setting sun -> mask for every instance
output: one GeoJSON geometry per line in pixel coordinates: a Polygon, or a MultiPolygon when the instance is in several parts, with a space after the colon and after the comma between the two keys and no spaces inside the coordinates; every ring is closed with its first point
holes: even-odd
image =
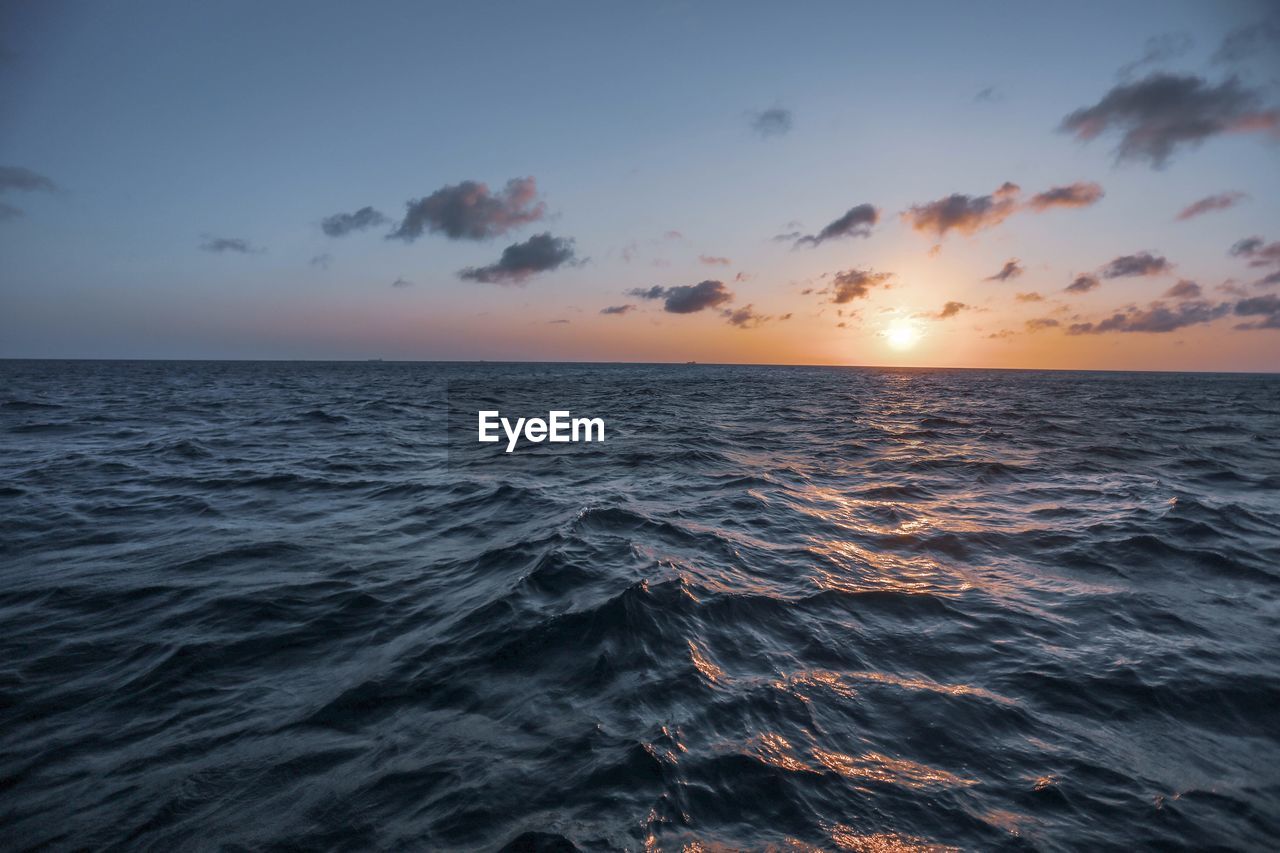
{"type": "Polygon", "coordinates": [[[885,337],[889,345],[895,350],[905,350],[914,346],[920,338],[920,332],[914,325],[907,321],[897,321],[885,331],[885,337]]]}

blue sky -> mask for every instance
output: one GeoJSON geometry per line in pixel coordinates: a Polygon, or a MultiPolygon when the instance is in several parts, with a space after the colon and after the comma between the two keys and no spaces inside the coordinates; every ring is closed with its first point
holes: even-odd
{"type": "Polygon", "coordinates": [[[1176,147],[1166,163],[1116,162],[1116,129],[1087,141],[1058,129],[1068,113],[1097,104],[1114,88],[1161,72],[1198,77],[1210,88],[1234,77],[1255,98],[1254,119],[1279,103],[1278,42],[1234,60],[1213,59],[1228,36],[1277,14],[1271,3],[710,4],[125,3],[6,4],[0,111],[0,165],[47,177],[56,189],[4,190],[0,201],[22,211],[0,221],[0,357],[442,358],[756,361],[1196,369],[1280,369],[1280,329],[1235,329],[1273,315],[1235,313],[1240,301],[1280,293],[1253,283],[1269,270],[1227,250],[1244,237],[1280,240],[1280,148],[1275,127],[1228,132],[1176,147]],[[411,243],[385,239],[411,201],[469,180],[500,188],[532,176],[546,214],[534,223],[478,241],[428,234],[411,243]],[[1020,214],[972,234],[923,235],[900,213],[955,193],[982,197],[1009,180],[1030,194],[1080,182],[1100,184],[1106,196],[1088,207],[1020,214]],[[1167,331],[1066,332],[1147,307],[1179,280],[1195,280],[1215,317],[1167,331]],[[543,232],[573,241],[576,261],[506,285],[459,279],[458,270],[495,263],[505,247],[543,232]],[[1063,296],[1064,285],[1118,257],[1145,251],[1168,259],[1169,273],[1114,280],[1079,296],[1063,296]],[[722,280],[733,300],[682,316],[626,291],[685,286],[722,280]],[[880,211],[871,233],[796,249],[776,234],[811,233],[864,202],[880,211]],[[892,271],[893,285],[846,304],[823,297],[836,273],[852,269],[892,271]],[[325,217],[368,206],[382,213],[391,225],[331,238],[319,227],[325,217]],[[1173,217],[1194,200],[1230,191],[1248,198],[1181,223],[1173,217]],[[764,136],[751,121],[767,109],[785,110],[790,129],[764,136]],[[1013,257],[1024,270],[1016,283],[983,281],[1013,257]],[[885,346],[893,322],[912,326],[910,346],[885,346]],[[734,326],[723,312],[749,304],[755,320],[734,326]],[[218,238],[242,240],[251,251],[208,251],[218,238]],[[934,317],[948,301],[966,306],[947,322],[934,317]],[[1026,321],[1054,317],[1059,326],[1032,333],[1026,321]],[[624,315],[600,315],[600,309],[632,303],[624,315]],[[1153,46],[1158,57],[1126,71],[1153,46]]]}

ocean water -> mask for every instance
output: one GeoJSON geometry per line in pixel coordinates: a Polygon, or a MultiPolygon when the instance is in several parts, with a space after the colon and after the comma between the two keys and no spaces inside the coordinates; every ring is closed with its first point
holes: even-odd
{"type": "Polygon", "coordinates": [[[916,850],[1276,849],[1280,825],[1280,377],[1254,376],[680,366],[42,362],[0,362],[0,846],[5,849],[236,850],[916,850]],[[530,417],[560,407],[607,420],[605,443],[523,446],[512,453],[474,441],[477,408],[530,417]]]}

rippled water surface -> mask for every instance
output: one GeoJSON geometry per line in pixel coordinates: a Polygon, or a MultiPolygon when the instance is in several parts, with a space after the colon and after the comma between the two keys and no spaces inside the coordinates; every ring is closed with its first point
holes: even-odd
{"type": "Polygon", "coordinates": [[[0,362],[0,847],[65,849],[664,849],[1274,849],[1280,830],[1280,383],[1277,377],[683,366],[0,362]],[[511,455],[473,440],[477,408],[530,417],[561,406],[607,419],[605,444],[522,447],[511,455]]]}

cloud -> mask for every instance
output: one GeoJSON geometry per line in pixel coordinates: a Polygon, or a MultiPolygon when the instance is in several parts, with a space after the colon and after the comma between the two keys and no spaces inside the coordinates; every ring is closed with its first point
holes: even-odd
{"type": "Polygon", "coordinates": [[[312,266],[327,270],[333,259],[331,255],[326,253],[324,253],[312,257],[308,264],[312,266]]]}
{"type": "Polygon", "coordinates": [[[1237,241],[1229,251],[1232,256],[1243,257],[1249,260],[1249,265],[1253,267],[1264,267],[1280,263],[1280,241],[1267,244],[1263,238],[1256,236],[1237,241]]]}
{"type": "Polygon", "coordinates": [[[1213,62],[1243,62],[1266,52],[1274,52],[1280,44],[1280,11],[1273,11],[1269,16],[1254,23],[1240,27],[1232,31],[1225,37],[1213,57],[1213,62]]]}
{"type": "Polygon", "coordinates": [[[1196,146],[1211,137],[1225,133],[1255,132],[1280,129],[1280,111],[1262,108],[1260,93],[1244,86],[1233,76],[1215,87],[1197,76],[1156,73],[1138,81],[1116,85],[1095,105],[1074,111],[1062,120],[1059,129],[1086,142],[1108,132],[1119,133],[1120,142],[1116,150],[1116,161],[1146,161],[1156,168],[1164,167],[1176,149],[1196,146]]]}
{"type": "Polygon", "coordinates": [[[717,256],[699,255],[698,261],[705,265],[730,265],[732,262],[730,258],[717,256]]]}
{"type": "Polygon", "coordinates": [[[1086,293],[1100,286],[1100,280],[1094,275],[1083,274],[1076,277],[1065,289],[1066,293],[1081,294],[1086,293]]]}
{"type": "Polygon", "coordinates": [[[391,220],[370,206],[366,206],[352,213],[340,213],[329,216],[322,220],[321,224],[322,232],[331,237],[340,237],[355,231],[362,230],[386,224],[391,220]]]}
{"type": "Polygon", "coordinates": [[[755,312],[752,305],[750,304],[736,309],[726,309],[721,313],[729,324],[741,328],[752,328],[770,319],[769,317],[755,312]]]}
{"type": "Polygon", "coordinates": [[[1199,299],[1202,295],[1202,288],[1196,282],[1183,279],[1171,287],[1165,293],[1166,297],[1182,300],[1185,299],[1199,299]]]}
{"type": "Polygon", "coordinates": [[[1037,292],[1031,292],[1027,293],[1017,293],[1015,296],[1016,301],[1021,302],[1041,302],[1044,298],[1037,292]]]}
{"type": "Polygon", "coordinates": [[[886,286],[892,277],[893,273],[881,273],[870,270],[852,269],[845,271],[837,272],[833,279],[833,291],[830,301],[836,304],[846,304],[854,300],[868,297],[871,289],[881,286],[886,286]]]}
{"type": "Polygon", "coordinates": [[[603,315],[624,315],[636,309],[636,305],[628,303],[623,305],[609,306],[601,309],[599,313],[603,315]]]}
{"type": "Polygon", "coordinates": [[[241,238],[213,237],[205,235],[205,241],[199,246],[202,250],[215,253],[224,253],[229,252],[245,254],[256,253],[263,250],[253,247],[248,240],[241,238]]]}
{"type": "Polygon", "coordinates": [[[1060,326],[1060,322],[1056,319],[1052,318],[1033,318],[1025,322],[1025,328],[1030,332],[1034,332],[1056,327],[1060,326]]]}
{"type": "Polygon", "coordinates": [[[1003,282],[1021,276],[1025,270],[1020,264],[1019,259],[1014,258],[1008,260],[999,272],[983,280],[988,281],[999,281],[1003,282]]]}
{"type": "MultiPolygon", "coordinates": [[[[862,203],[850,209],[840,217],[826,226],[816,235],[800,236],[795,242],[795,247],[805,244],[816,246],[827,240],[848,237],[870,237],[871,229],[879,220],[879,212],[872,204],[862,203]]],[[[798,236],[798,232],[780,236],[774,239],[787,240],[798,236]]]]}
{"type": "Polygon", "coordinates": [[[1273,294],[1269,294],[1262,296],[1254,297],[1238,301],[1234,307],[1234,313],[1238,316],[1260,316],[1264,319],[1256,322],[1239,324],[1234,328],[1244,330],[1267,329],[1280,329],[1280,298],[1273,294]]]}
{"type": "Polygon", "coordinates": [[[22,167],[6,166],[0,166],[0,192],[18,191],[23,192],[54,192],[57,188],[53,181],[47,177],[22,167]]]}
{"type": "Polygon", "coordinates": [[[734,300],[734,294],[719,280],[705,280],[695,285],[687,285],[668,287],[655,286],[648,288],[636,288],[626,291],[628,295],[647,300],[664,299],[664,311],[679,314],[694,313],[709,308],[715,308],[734,300]]]}
{"type": "Polygon", "coordinates": [[[1149,276],[1167,273],[1172,269],[1172,265],[1164,257],[1156,256],[1144,251],[1136,254],[1117,257],[1104,267],[1102,271],[1102,277],[1108,279],[1149,276]]]}
{"type": "Polygon", "coordinates": [[[458,272],[460,278],[486,283],[511,284],[520,284],[532,275],[556,269],[565,264],[573,264],[575,257],[572,238],[554,237],[549,233],[542,233],[531,237],[523,243],[515,243],[505,248],[498,262],[482,267],[469,267],[458,272]]]}
{"type": "MultiPolygon", "coordinates": [[[[22,167],[10,166],[0,166],[0,194],[11,192],[42,192],[51,193],[56,192],[57,187],[52,180],[45,176],[22,167]]],[[[16,206],[0,202],[0,221],[17,218],[23,215],[22,209],[16,206]]]]}
{"type": "Polygon", "coordinates": [[[1147,38],[1143,57],[1122,67],[1118,73],[1121,78],[1127,78],[1141,66],[1157,64],[1181,57],[1190,51],[1193,46],[1193,40],[1187,33],[1169,33],[1147,38]]]}
{"type": "Polygon", "coordinates": [[[955,316],[965,310],[969,310],[973,307],[964,303],[956,301],[948,301],[940,311],[930,316],[939,319],[947,319],[955,316]]]}
{"type": "Polygon", "coordinates": [[[1235,191],[1231,191],[1218,194],[1207,196],[1196,201],[1184,208],[1176,217],[1176,221],[1184,221],[1210,212],[1229,209],[1248,198],[1246,193],[1235,191]]]}
{"type": "Polygon", "coordinates": [[[1004,97],[995,86],[987,86],[975,94],[974,101],[992,103],[1002,101],[1004,97]]]}
{"type": "Polygon", "coordinates": [[[903,213],[903,217],[915,231],[943,236],[951,229],[964,234],[972,234],[1000,223],[1017,210],[1017,197],[1021,188],[1007,181],[990,195],[972,196],[957,193],[929,203],[913,206],[903,213]]]}
{"type": "Polygon", "coordinates": [[[793,122],[792,111],[779,107],[775,107],[761,111],[752,113],[749,115],[751,129],[763,138],[786,135],[792,128],[793,122]]]}
{"type": "Polygon", "coordinates": [[[395,281],[393,281],[391,286],[395,288],[405,288],[413,286],[414,283],[402,277],[398,277],[395,281]]]}
{"type": "Polygon", "coordinates": [[[546,215],[545,204],[537,199],[536,179],[527,177],[510,179],[500,193],[491,193],[486,184],[469,180],[439,189],[427,197],[407,202],[405,218],[387,238],[412,242],[427,233],[441,233],[450,239],[484,240],[504,234],[517,227],[540,220],[546,215]]]}
{"type": "Polygon", "coordinates": [[[1152,302],[1147,309],[1128,308],[1096,323],[1091,322],[1072,324],[1066,332],[1071,335],[1097,334],[1117,332],[1167,333],[1189,326],[1211,322],[1227,313],[1231,307],[1229,303],[1213,304],[1204,300],[1186,300],[1171,308],[1162,302],[1152,302]]]}
{"type": "Polygon", "coordinates": [[[1028,207],[1035,212],[1042,212],[1056,207],[1075,208],[1090,206],[1096,203],[1104,197],[1105,193],[1101,185],[1093,182],[1078,182],[1067,185],[1055,187],[1034,195],[1028,203],[1028,207]]]}

